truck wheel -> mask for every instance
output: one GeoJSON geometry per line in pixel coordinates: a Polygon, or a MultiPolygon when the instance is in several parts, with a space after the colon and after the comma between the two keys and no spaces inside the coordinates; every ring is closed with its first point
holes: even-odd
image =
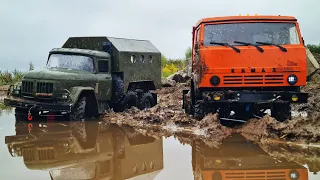
{"type": "Polygon", "coordinates": [[[15,117],[16,121],[25,121],[27,120],[28,110],[26,109],[19,108],[15,108],[15,117]]]}
{"type": "Polygon", "coordinates": [[[132,91],[128,91],[124,98],[120,103],[114,105],[116,106],[113,108],[115,112],[122,112],[126,110],[126,109],[130,109],[133,106],[137,107],[137,102],[138,100],[137,93],[136,93],[132,91]]]}
{"type": "Polygon", "coordinates": [[[130,109],[133,106],[137,107],[138,97],[137,98],[137,93],[136,93],[132,91],[128,91],[126,95],[124,100],[124,104],[126,109],[130,109]]]}
{"type": "Polygon", "coordinates": [[[86,118],[86,98],[85,96],[81,96],[76,103],[72,109],[71,116],[71,120],[82,120],[86,118]]]}
{"type": "Polygon", "coordinates": [[[119,100],[123,97],[124,93],[124,83],[122,79],[118,76],[115,75],[111,78],[113,78],[113,82],[114,94],[114,101],[118,101],[119,100]]]}
{"type": "Polygon", "coordinates": [[[198,120],[201,120],[204,116],[203,108],[201,102],[197,101],[194,106],[194,118],[198,120]]]}
{"type": "Polygon", "coordinates": [[[288,119],[289,121],[291,118],[291,107],[289,103],[275,103],[277,104],[273,104],[271,110],[271,116],[275,118],[277,121],[282,122],[283,122],[288,119]]]}
{"type": "Polygon", "coordinates": [[[141,110],[145,109],[149,109],[153,107],[155,104],[154,99],[151,93],[144,93],[139,102],[139,109],[141,110]]]}
{"type": "Polygon", "coordinates": [[[80,145],[83,149],[90,149],[95,147],[98,136],[99,130],[98,131],[99,125],[97,122],[71,122],[71,129],[74,136],[78,141],[80,145]]]}

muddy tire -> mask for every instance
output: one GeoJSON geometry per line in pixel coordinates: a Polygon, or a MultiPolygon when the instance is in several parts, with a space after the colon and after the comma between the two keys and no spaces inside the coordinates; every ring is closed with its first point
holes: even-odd
{"type": "Polygon", "coordinates": [[[271,109],[271,116],[275,118],[277,121],[282,122],[286,121],[287,120],[291,120],[291,107],[289,103],[276,103],[275,105],[274,103],[271,109]]]}
{"type": "Polygon", "coordinates": [[[195,119],[199,120],[203,120],[202,119],[204,116],[203,108],[201,102],[197,101],[194,106],[194,112],[193,114],[195,119]]]}
{"type": "Polygon", "coordinates": [[[112,77],[113,81],[114,94],[113,98],[115,99],[112,99],[116,102],[120,101],[121,99],[124,95],[124,88],[125,90],[124,81],[118,76],[115,75],[112,77]]]}
{"type": "Polygon", "coordinates": [[[137,107],[138,99],[137,93],[132,91],[128,91],[124,99],[124,104],[126,109],[130,109],[133,106],[137,107]]]}
{"type": "Polygon", "coordinates": [[[79,144],[82,148],[83,149],[90,149],[95,147],[97,141],[99,129],[98,130],[99,126],[98,122],[90,121],[92,122],[83,122],[79,121],[81,122],[71,122],[71,126],[72,132],[75,138],[78,140],[79,144]]]}
{"type": "Polygon", "coordinates": [[[144,93],[140,100],[139,101],[139,108],[140,110],[149,109],[153,107],[154,105],[155,107],[155,101],[151,93],[144,93]]]}
{"type": "Polygon", "coordinates": [[[84,96],[80,96],[78,100],[72,109],[72,111],[70,115],[70,119],[73,121],[77,121],[81,120],[80,121],[85,119],[86,117],[86,104],[87,106],[86,97],[84,96]]]}
{"type": "Polygon", "coordinates": [[[15,108],[15,118],[17,122],[22,121],[27,121],[28,110],[26,109],[19,108],[15,108]]]}
{"type": "Polygon", "coordinates": [[[119,102],[121,103],[116,104],[114,108],[114,111],[117,112],[122,112],[126,110],[126,109],[130,109],[133,106],[137,107],[138,99],[137,93],[136,93],[132,91],[128,91],[126,95],[125,96],[122,101],[119,102]]]}

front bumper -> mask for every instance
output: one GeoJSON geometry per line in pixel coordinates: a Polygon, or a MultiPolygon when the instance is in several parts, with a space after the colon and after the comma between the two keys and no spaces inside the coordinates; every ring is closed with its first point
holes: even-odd
{"type": "Polygon", "coordinates": [[[259,103],[263,104],[282,103],[307,103],[308,101],[308,93],[295,92],[285,91],[218,91],[212,91],[208,92],[203,92],[203,98],[204,102],[209,103],[255,103],[259,104],[259,103]]]}
{"type": "Polygon", "coordinates": [[[57,112],[63,112],[70,113],[71,111],[72,104],[51,103],[46,103],[33,101],[29,100],[21,99],[22,98],[6,97],[8,98],[4,98],[4,104],[7,106],[19,108],[23,108],[28,109],[32,108],[34,110],[44,111],[57,112]]]}

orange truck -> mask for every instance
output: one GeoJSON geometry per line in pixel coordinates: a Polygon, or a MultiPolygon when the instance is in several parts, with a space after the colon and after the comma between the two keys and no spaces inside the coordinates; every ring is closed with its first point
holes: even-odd
{"type": "Polygon", "coordinates": [[[275,118],[279,121],[284,121],[291,118],[291,103],[307,103],[308,97],[308,93],[304,93],[300,92],[300,88],[306,85],[307,77],[307,62],[306,49],[302,35],[296,18],[289,16],[242,16],[238,16],[234,16],[207,18],[201,19],[193,28],[191,78],[190,88],[183,90],[183,108],[185,112],[192,115],[198,119],[202,119],[206,114],[218,112],[219,120],[227,120],[244,122],[250,118],[256,118],[263,117],[267,112],[267,110],[271,110],[271,116],[275,118]]]}
{"type": "Polygon", "coordinates": [[[195,180],[308,180],[309,178],[308,169],[301,164],[282,158],[278,158],[270,155],[266,152],[256,143],[246,140],[246,138],[238,134],[224,139],[219,148],[212,147],[199,140],[192,141],[192,165],[194,177],[195,180]]]}

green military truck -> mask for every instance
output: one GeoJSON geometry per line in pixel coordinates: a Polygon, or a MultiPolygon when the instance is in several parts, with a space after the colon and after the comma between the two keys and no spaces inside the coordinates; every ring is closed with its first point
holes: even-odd
{"type": "Polygon", "coordinates": [[[110,108],[117,112],[123,111],[127,108],[134,106],[142,110],[156,105],[157,101],[157,95],[152,91],[158,89],[161,85],[161,54],[157,48],[148,40],[140,40],[109,37],[70,37],[61,48],[55,48],[50,51],[45,69],[27,72],[23,77],[22,81],[11,87],[7,97],[3,100],[7,106],[16,107],[16,115],[19,119],[23,118],[39,116],[63,116],[67,115],[71,118],[78,119],[84,119],[88,117],[96,117],[110,108]]]}
{"type": "Polygon", "coordinates": [[[96,179],[111,179],[115,180],[130,179],[153,179],[163,170],[163,142],[162,138],[158,139],[144,135],[137,131],[132,127],[124,125],[120,126],[106,122],[99,122],[93,121],[89,122],[49,123],[35,122],[33,121],[29,123],[20,121],[15,123],[16,131],[15,135],[5,137],[5,142],[8,148],[8,151],[12,157],[22,157],[25,167],[29,170],[40,170],[49,171],[51,179],[70,179],[74,180],[81,179],[91,180],[96,179]]]}

